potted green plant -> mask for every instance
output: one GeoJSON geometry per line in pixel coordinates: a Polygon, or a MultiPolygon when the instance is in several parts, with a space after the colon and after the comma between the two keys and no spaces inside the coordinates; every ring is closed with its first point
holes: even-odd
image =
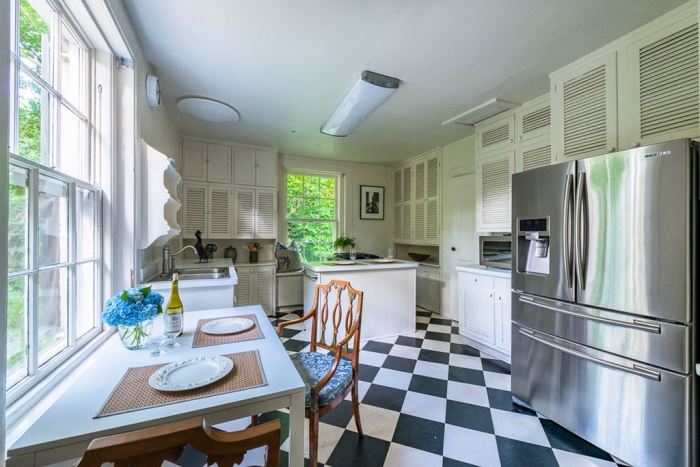
{"type": "Polygon", "coordinates": [[[335,239],[334,245],[334,249],[337,251],[343,251],[349,248],[355,248],[355,239],[347,236],[340,236],[335,239]]]}

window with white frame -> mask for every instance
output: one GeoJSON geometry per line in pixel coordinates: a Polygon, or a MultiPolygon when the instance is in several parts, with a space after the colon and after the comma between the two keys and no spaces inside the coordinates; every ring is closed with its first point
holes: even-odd
{"type": "Polygon", "coordinates": [[[296,244],[305,260],[316,261],[327,259],[333,254],[333,244],[337,234],[338,224],[337,192],[338,176],[328,175],[297,173],[287,173],[286,178],[286,207],[287,241],[296,244]]]}
{"type": "Polygon", "coordinates": [[[90,47],[59,3],[48,0],[14,0],[13,85],[11,120],[8,246],[7,386],[16,393],[23,393],[101,331],[99,316],[102,277],[101,240],[101,192],[97,178],[98,168],[90,144],[92,103],[94,94],[91,88],[93,69],[90,47]]]}

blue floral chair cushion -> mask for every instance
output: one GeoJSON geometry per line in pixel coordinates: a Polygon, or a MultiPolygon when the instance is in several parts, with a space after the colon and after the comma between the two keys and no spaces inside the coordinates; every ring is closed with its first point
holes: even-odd
{"type": "MultiPolygon", "coordinates": [[[[305,385],[305,406],[310,408],[311,402],[310,388],[317,383],[330,369],[333,363],[334,357],[317,352],[302,352],[290,356],[305,385]]],[[[341,358],[339,365],[335,373],[328,383],[321,390],[319,396],[319,406],[323,406],[328,404],[332,401],[349,385],[352,379],[352,366],[350,361],[341,358]]]]}

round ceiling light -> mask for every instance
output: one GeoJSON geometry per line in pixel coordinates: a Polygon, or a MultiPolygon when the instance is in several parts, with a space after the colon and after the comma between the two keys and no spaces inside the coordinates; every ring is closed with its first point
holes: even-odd
{"type": "Polygon", "coordinates": [[[238,121],[240,117],[239,113],[232,107],[221,102],[206,98],[196,97],[183,97],[177,103],[177,108],[184,114],[203,121],[214,123],[234,123],[238,121]]]}

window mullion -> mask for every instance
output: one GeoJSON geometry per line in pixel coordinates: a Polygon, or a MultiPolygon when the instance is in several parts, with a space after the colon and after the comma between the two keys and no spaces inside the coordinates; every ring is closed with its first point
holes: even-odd
{"type": "MultiPolygon", "coordinates": [[[[38,301],[37,296],[39,292],[37,287],[38,275],[38,271],[28,276],[28,298],[27,302],[28,338],[28,375],[31,376],[36,373],[38,366],[38,313],[35,305],[38,301]]],[[[30,250],[29,255],[30,265],[30,269],[36,270],[38,263],[38,217],[38,170],[34,169],[30,169],[29,174],[29,228],[28,230],[30,238],[28,243],[30,250]]]]}

